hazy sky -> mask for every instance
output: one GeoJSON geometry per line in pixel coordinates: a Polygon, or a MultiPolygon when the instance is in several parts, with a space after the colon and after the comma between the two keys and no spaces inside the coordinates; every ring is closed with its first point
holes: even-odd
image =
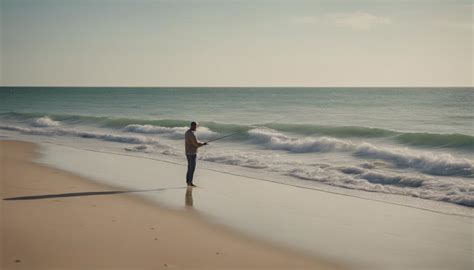
{"type": "Polygon", "coordinates": [[[410,1],[366,0],[326,1],[234,1],[82,0],[0,0],[0,41],[1,85],[139,86],[473,86],[473,1],[427,0],[410,1]]]}

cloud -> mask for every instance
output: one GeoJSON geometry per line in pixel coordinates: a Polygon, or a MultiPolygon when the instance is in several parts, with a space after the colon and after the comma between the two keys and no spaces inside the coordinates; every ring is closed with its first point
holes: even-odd
{"type": "Polygon", "coordinates": [[[329,20],[336,25],[342,27],[346,27],[350,28],[354,30],[370,30],[373,26],[383,24],[388,24],[392,22],[389,18],[383,17],[378,16],[367,13],[359,12],[354,13],[335,13],[326,15],[329,20]]]}
{"type": "Polygon", "coordinates": [[[291,19],[291,22],[297,24],[314,24],[321,23],[322,21],[319,17],[311,16],[304,16],[300,17],[295,17],[291,19]]]}
{"type": "Polygon", "coordinates": [[[336,26],[336,27],[347,28],[358,31],[364,31],[369,30],[378,25],[385,25],[391,23],[391,19],[387,17],[377,16],[369,13],[363,12],[353,12],[349,13],[331,13],[319,16],[306,16],[293,18],[291,21],[297,24],[314,24],[336,26]]]}
{"type": "Polygon", "coordinates": [[[470,23],[468,22],[464,23],[460,22],[445,22],[447,23],[438,24],[441,26],[449,27],[458,29],[470,31],[474,31],[474,23],[470,23]]]}

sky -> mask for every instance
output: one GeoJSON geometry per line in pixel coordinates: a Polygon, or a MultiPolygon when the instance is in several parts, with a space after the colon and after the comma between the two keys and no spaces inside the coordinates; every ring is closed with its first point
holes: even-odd
{"type": "Polygon", "coordinates": [[[0,0],[0,85],[7,86],[270,86],[286,87],[293,86],[318,87],[339,86],[343,87],[458,86],[473,86],[474,1],[436,0],[399,1],[379,0],[283,1],[167,0],[0,0]]]}

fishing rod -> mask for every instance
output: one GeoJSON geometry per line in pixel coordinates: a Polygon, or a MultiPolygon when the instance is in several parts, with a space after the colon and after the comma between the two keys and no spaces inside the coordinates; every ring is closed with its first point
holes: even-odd
{"type": "MultiPolygon", "coordinates": [[[[204,143],[207,144],[211,142],[219,140],[236,135],[242,133],[249,131],[247,130],[244,130],[240,131],[233,133],[220,137],[210,140],[204,143]]],[[[282,117],[268,123],[266,123],[258,125],[250,125],[250,127],[260,127],[271,124],[275,122],[279,121],[285,118],[286,117],[282,117]]]]}
{"type": "Polygon", "coordinates": [[[233,133],[220,137],[210,140],[206,142],[205,143],[207,144],[211,142],[223,139],[229,137],[242,133],[247,132],[247,130],[242,130],[244,131],[241,131],[233,133]]]}

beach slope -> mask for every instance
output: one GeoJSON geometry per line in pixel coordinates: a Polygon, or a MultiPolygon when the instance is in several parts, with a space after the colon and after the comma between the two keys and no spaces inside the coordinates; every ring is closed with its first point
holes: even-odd
{"type": "Polygon", "coordinates": [[[35,155],[35,145],[31,143],[12,141],[0,141],[0,155],[1,229],[0,240],[2,269],[138,269],[339,269],[334,265],[240,235],[219,226],[210,224],[191,210],[178,211],[156,206],[130,194],[116,192],[117,188],[100,185],[72,174],[32,162],[35,155]]]}

